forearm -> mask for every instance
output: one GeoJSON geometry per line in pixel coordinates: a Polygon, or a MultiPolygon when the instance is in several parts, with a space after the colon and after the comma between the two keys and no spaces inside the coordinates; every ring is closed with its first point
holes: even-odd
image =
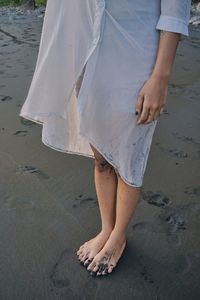
{"type": "Polygon", "coordinates": [[[137,101],[136,102],[136,115],[138,114],[137,124],[147,124],[157,119],[165,107],[166,103],[169,79],[171,74],[174,61],[178,44],[182,37],[189,35],[188,26],[190,15],[191,0],[161,0],[161,10],[160,16],[156,25],[156,29],[160,31],[160,36],[158,49],[153,70],[150,77],[144,84],[139,92],[137,101]]]}
{"type": "Polygon", "coordinates": [[[160,35],[160,37],[158,49],[156,61],[152,74],[153,77],[157,77],[158,79],[169,80],[171,74],[173,63],[175,58],[176,52],[180,38],[180,34],[178,33],[165,31],[161,30],[160,35]]]}
{"type": "Polygon", "coordinates": [[[157,56],[154,68],[149,80],[146,81],[144,85],[140,91],[136,105],[136,110],[139,114],[139,117],[136,124],[146,124],[153,121],[154,119],[158,118],[166,103],[168,84],[176,52],[177,47],[180,40],[180,34],[172,32],[165,31],[161,31],[160,36],[160,40],[159,42],[157,56]]]}

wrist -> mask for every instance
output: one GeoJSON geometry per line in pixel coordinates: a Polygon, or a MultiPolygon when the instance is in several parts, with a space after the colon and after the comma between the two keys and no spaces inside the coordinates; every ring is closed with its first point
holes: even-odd
{"type": "Polygon", "coordinates": [[[163,81],[168,82],[170,78],[170,72],[167,73],[153,72],[151,76],[153,78],[159,81],[163,81]]]}

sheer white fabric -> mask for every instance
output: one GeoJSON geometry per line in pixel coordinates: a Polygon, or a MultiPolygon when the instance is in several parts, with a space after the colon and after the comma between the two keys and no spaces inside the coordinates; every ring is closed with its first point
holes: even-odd
{"type": "Polygon", "coordinates": [[[159,39],[159,30],[165,30],[179,33],[183,36],[188,36],[188,27],[190,12],[190,0],[157,0],[149,2],[148,0],[67,0],[48,0],[43,25],[38,56],[34,73],[27,97],[20,111],[20,116],[38,123],[43,124],[42,135],[42,143],[56,150],[94,158],[90,143],[116,168],[124,181],[129,185],[138,187],[143,185],[143,179],[153,135],[157,123],[157,119],[149,124],[136,125],[135,105],[139,91],[152,72],[155,62],[159,39]]]}

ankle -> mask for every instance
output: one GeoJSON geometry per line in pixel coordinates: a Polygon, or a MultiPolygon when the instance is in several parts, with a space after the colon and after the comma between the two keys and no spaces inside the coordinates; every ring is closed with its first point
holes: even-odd
{"type": "Polygon", "coordinates": [[[126,239],[126,230],[117,228],[118,227],[115,227],[112,232],[112,236],[114,236],[120,240],[122,239],[126,239]]]}
{"type": "Polygon", "coordinates": [[[101,232],[102,234],[107,235],[109,236],[113,230],[113,227],[102,227],[101,232]]]}

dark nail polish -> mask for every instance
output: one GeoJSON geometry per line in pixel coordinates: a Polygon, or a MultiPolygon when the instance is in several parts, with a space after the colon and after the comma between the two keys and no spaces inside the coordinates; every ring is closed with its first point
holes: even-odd
{"type": "Polygon", "coordinates": [[[138,115],[138,111],[137,112],[136,110],[135,115],[138,115]]]}

